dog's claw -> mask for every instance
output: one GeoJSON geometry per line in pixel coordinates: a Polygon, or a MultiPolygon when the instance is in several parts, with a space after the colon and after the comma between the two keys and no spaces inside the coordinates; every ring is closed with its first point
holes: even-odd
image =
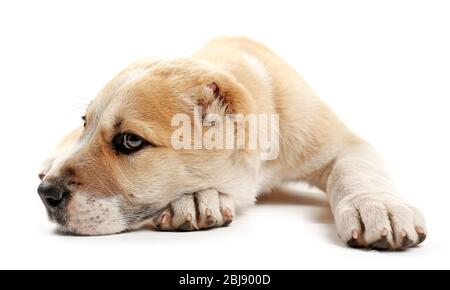
{"type": "Polygon", "coordinates": [[[166,224],[167,220],[168,220],[168,216],[165,214],[163,214],[161,218],[161,220],[160,224],[162,225],[166,224]]]}
{"type": "Polygon", "coordinates": [[[352,248],[358,248],[359,246],[358,242],[359,234],[358,230],[353,230],[352,233],[352,237],[351,239],[347,241],[347,245],[352,248]]]}
{"type": "Polygon", "coordinates": [[[419,233],[419,237],[418,244],[419,244],[423,243],[426,239],[427,236],[425,234],[421,233],[419,233]]]}
{"type": "Polygon", "coordinates": [[[209,229],[210,228],[216,225],[217,221],[212,217],[208,217],[207,222],[206,220],[206,225],[209,229]]]}
{"type": "Polygon", "coordinates": [[[358,248],[359,246],[357,241],[358,240],[353,238],[347,241],[347,245],[352,248],[358,248]]]}
{"type": "Polygon", "coordinates": [[[423,228],[419,226],[416,226],[416,231],[418,234],[418,244],[420,244],[426,240],[426,236],[427,237],[423,228]]]}
{"type": "Polygon", "coordinates": [[[165,229],[163,228],[169,224],[170,216],[167,212],[166,210],[165,212],[158,217],[154,219],[154,226],[157,230],[162,231],[165,229]]]}
{"type": "Polygon", "coordinates": [[[191,231],[195,230],[195,228],[193,224],[193,218],[191,214],[189,213],[185,215],[185,222],[181,225],[178,228],[179,231],[191,231]]]}
{"type": "Polygon", "coordinates": [[[387,236],[383,236],[382,238],[375,242],[374,242],[370,248],[384,250],[389,249],[390,246],[388,240],[387,241],[387,236]]]}
{"type": "Polygon", "coordinates": [[[416,226],[416,229],[417,233],[422,234],[424,234],[425,233],[423,228],[419,226],[416,226]]]}
{"type": "Polygon", "coordinates": [[[206,209],[205,214],[207,218],[211,217],[212,216],[212,212],[211,209],[206,209]]]}
{"type": "Polygon", "coordinates": [[[227,226],[232,223],[233,219],[233,215],[232,211],[228,208],[225,208],[223,211],[224,222],[224,226],[227,226]]]}
{"type": "Polygon", "coordinates": [[[178,228],[179,231],[193,231],[194,229],[193,224],[192,226],[192,222],[187,220],[187,221],[178,228]]]}
{"type": "Polygon", "coordinates": [[[232,222],[232,220],[225,220],[223,226],[225,227],[229,226],[232,222]]]}
{"type": "Polygon", "coordinates": [[[232,219],[233,217],[233,215],[230,209],[226,208],[224,211],[224,217],[227,219],[232,219]]]}
{"type": "Polygon", "coordinates": [[[414,242],[413,241],[409,239],[407,235],[406,235],[403,237],[402,244],[401,248],[404,249],[408,248],[414,245],[414,242]]]}
{"type": "Polygon", "coordinates": [[[352,236],[353,240],[357,240],[359,236],[359,234],[358,230],[353,230],[352,232],[352,236]]]}
{"type": "Polygon", "coordinates": [[[407,237],[407,232],[405,230],[401,230],[400,233],[400,234],[403,239],[407,237]]]}

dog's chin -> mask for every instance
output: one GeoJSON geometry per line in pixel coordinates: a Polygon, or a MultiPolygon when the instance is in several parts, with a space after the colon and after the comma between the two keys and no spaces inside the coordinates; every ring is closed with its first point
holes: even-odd
{"type": "Polygon", "coordinates": [[[129,227],[123,217],[117,215],[113,218],[110,216],[105,216],[100,213],[90,212],[83,212],[79,214],[65,210],[57,213],[49,212],[49,219],[57,225],[57,232],[65,235],[86,236],[100,236],[117,234],[128,231],[129,227]]]}
{"type": "Polygon", "coordinates": [[[120,234],[128,231],[127,229],[115,230],[110,230],[102,228],[98,228],[94,226],[86,226],[74,227],[72,226],[70,227],[57,224],[56,232],[59,234],[63,235],[72,236],[82,236],[80,237],[87,236],[85,237],[94,236],[104,236],[120,234]]]}
{"type": "Polygon", "coordinates": [[[98,223],[89,221],[83,222],[79,221],[75,222],[69,220],[65,223],[60,223],[55,220],[53,220],[57,226],[57,232],[64,235],[83,236],[102,236],[119,234],[128,231],[128,227],[125,227],[123,223],[108,222],[104,222],[98,223]]]}

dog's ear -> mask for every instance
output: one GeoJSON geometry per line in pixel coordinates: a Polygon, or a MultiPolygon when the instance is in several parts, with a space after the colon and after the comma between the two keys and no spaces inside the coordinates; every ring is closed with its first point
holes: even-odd
{"type": "Polygon", "coordinates": [[[252,103],[249,92],[240,84],[232,80],[222,78],[218,80],[213,80],[205,82],[202,86],[199,98],[197,100],[197,106],[201,107],[203,116],[210,114],[217,114],[223,116],[231,114],[245,114],[253,112],[252,103]]]}
{"type": "Polygon", "coordinates": [[[233,108],[233,104],[227,92],[221,89],[216,82],[212,81],[202,86],[202,91],[200,97],[197,102],[197,105],[201,107],[203,115],[213,114],[217,114],[222,116],[234,113],[233,108]]]}

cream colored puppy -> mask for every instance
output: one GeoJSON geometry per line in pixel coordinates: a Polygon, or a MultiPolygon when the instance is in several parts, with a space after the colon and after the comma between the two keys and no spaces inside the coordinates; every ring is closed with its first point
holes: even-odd
{"type": "MultiPolygon", "coordinates": [[[[339,237],[350,246],[386,249],[403,249],[417,245],[426,238],[425,220],[419,211],[398,197],[378,155],[371,146],[350,131],[316,95],[300,76],[284,61],[263,45],[245,38],[221,38],[212,41],[189,58],[144,60],[132,65],[117,75],[98,95],[88,107],[83,128],[78,129],[65,138],[52,157],[46,161],[40,174],[42,182],[38,190],[50,217],[66,231],[84,235],[112,234],[134,229],[150,224],[162,230],[196,230],[227,225],[233,220],[236,211],[254,204],[256,197],[287,181],[306,181],[326,192],[336,223],[339,237]],[[246,133],[251,134],[247,120],[229,116],[269,115],[277,117],[277,126],[271,125],[278,135],[277,143],[271,140],[271,148],[250,148],[248,136],[235,148],[174,148],[174,133],[178,128],[174,118],[180,115],[188,116],[194,121],[189,128],[202,139],[206,133],[202,130],[205,126],[217,133],[218,123],[209,119],[209,115],[231,120],[246,133]],[[271,150],[276,153],[272,158],[262,158],[262,151],[271,150]],[[195,124],[196,118],[201,120],[200,126],[195,124]]],[[[190,146],[199,138],[182,140],[190,146]]],[[[232,129],[233,135],[238,140],[238,129],[232,129]]],[[[218,135],[210,140],[217,141],[218,135]]]]}

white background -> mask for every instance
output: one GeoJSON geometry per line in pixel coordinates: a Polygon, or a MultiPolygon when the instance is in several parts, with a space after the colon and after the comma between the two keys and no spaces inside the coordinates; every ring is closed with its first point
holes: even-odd
{"type": "Polygon", "coordinates": [[[1,123],[0,160],[0,268],[55,268],[246,269],[374,268],[381,269],[424,268],[450,268],[449,234],[450,208],[449,172],[450,26],[450,8],[447,1],[260,1],[225,0],[221,1],[0,1],[0,119],[1,123]],[[147,231],[104,237],[75,237],[58,235],[48,221],[36,191],[38,185],[37,172],[40,163],[65,132],[78,125],[85,106],[111,77],[126,65],[142,57],[158,55],[187,55],[210,38],[219,35],[245,35],[264,42],[287,60],[309,81],[316,91],[354,130],[377,146],[384,156],[405,198],[423,210],[428,220],[429,238],[420,248],[398,253],[386,253],[348,249],[339,241],[323,194],[298,194],[266,202],[248,210],[230,227],[201,233],[163,233],[147,231]]]}

